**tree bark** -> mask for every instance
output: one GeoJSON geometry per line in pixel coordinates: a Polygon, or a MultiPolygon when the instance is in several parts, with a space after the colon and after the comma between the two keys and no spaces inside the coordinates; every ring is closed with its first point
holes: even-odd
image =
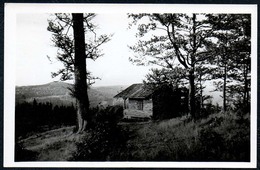
{"type": "Polygon", "coordinates": [[[85,38],[83,22],[83,14],[76,14],[72,13],[73,23],[74,41],[75,53],[75,57],[74,70],[75,80],[74,89],[77,106],[77,110],[78,128],[77,133],[84,131],[87,127],[91,125],[91,117],[89,114],[89,101],[87,89],[86,74],[86,66],[85,45],[85,38]]]}
{"type": "Polygon", "coordinates": [[[223,57],[224,65],[224,69],[223,84],[223,111],[226,112],[227,110],[226,95],[227,78],[227,59],[228,61],[227,54],[227,49],[228,35],[226,30],[225,44],[223,57]]]}
{"type": "Polygon", "coordinates": [[[189,99],[190,113],[192,117],[196,120],[197,118],[195,104],[195,77],[194,73],[195,67],[195,63],[196,57],[195,59],[196,51],[196,14],[193,14],[192,21],[193,19],[193,24],[192,28],[193,32],[193,50],[191,56],[191,61],[189,73],[189,81],[190,85],[189,94],[189,99]]]}
{"type": "Polygon", "coordinates": [[[224,75],[223,79],[224,77],[223,84],[223,111],[225,112],[227,110],[226,101],[226,86],[227,72],[227,67],[225,63],[224,68],[224,75]]]}
{"type": "Polygon", "coordinates": [[[192,117],[193,117],[196,121],[197,117],[195,109],[195,82],[194,71],[192,68],[189,73],[189,82],[190,86],[189,89],[189,101],[190,113],[192,117]]]}
{"type": "Polygon", "coordinates": [[[200,90],[200,109],[203,109],[204,108],[203,101],[204,103],[203,96],[203,91],[202,78],[202,71],[199,76],[199,80],[200,90]]]}
{"type": "Polygon", "coordinates": [[[250,70],[248,65],[249,65],[248,63],[250,62],[246,61],[246,63],[244,65],[243,75],[244,77],[244,83],[243,98],[243,104],[245,108],[248,108],[249,104],[249,80],[247,79],[249,70],[250,70]]]}

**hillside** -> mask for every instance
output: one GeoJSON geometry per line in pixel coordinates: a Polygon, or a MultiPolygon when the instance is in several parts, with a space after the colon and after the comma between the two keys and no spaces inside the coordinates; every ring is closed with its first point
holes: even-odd
{"type": "Polygon", "coordinates": [[[105,96],[109,98],[112,98],[117,94],[122,91],[129,86],[120,85],[122,86],[118,85],[116,86],[107,86],[93,87],[93,89],[94,89],[101,93],[105,96]]]}
{"type": "MultiPolygon", "coordinates": [[[[55,81],[47,84],[30,86],[17,86],[16,89],[16,103],[21,103],[25,101],[27,102],[31,102],[35,99],[39,102],[50,102],[56,105],[70,105],[75,103],[74,99],[70,96],[70,92],[67,88],[72,86],[68,83],[55,81]]],[[[100,104],[101,105],[107,106],[108,105],[112,105],[113,99],[114,96],[129,86],[123,85],[116,85],[114,86],[106,86],[92,87],[89,89],[90,107],[94,107],[100,104]]],[[[205,94],[212,95],[213,97],[213,104],[219,103],[218,104],[222,105],[222,100],[220,96],[221,92],[210,92],[211,89],[205,89],[205,94]]]]}
{"type": "Polygon", "coordinates": [[[106,134],[107,130],[95,132],[91,131],[81,134],[73,133],[73,126],[64,127],[40,133],[34,134],[25,139],[20,140],[16,152],[16,159],[24,161],[116,161],[196,161],[205,162],[209,161],[216,162],[221,161],[238,162],[249,162],[250,158],[250,119],[249,114],[245,114],[242,118],[233,113],[227,115],[222,113],[215,113],[206,118],[201,119],[196,122],[192,121],[186,116],[171,119],[158,122],[121,122],[117,125],[121,133],[112,133],[106,134]]]}
{"type": "MultiPolygon", "coordinates": [[[[70,96],[70,92],[68,88],[72,86],[71,84],[63,82],[51,82],[51,83],[40,85],[28,86],[24,86],[16,87],[16,103],[21,103],[25,101],[27,102],[31,102],[35,99],[39,102],[50,102],[56,105],[68,105],[75,104],[75,103],[74,99],[70,96]]],[[[100,104],[103,105],[107,106],[108,105],[112,105],[113,97],[120,91],[127,87],[125,86],[105,86],[101,87],[91,87],[89,90],[90,107],[94,107],[100,104]]]]}

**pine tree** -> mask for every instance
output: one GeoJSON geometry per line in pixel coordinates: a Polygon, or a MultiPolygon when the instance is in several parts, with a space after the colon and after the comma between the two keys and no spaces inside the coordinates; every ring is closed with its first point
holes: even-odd
{"type": "Polygon", "coordinates": [[[52,32],[53,34],[52,40],[54,44],[58,49],[57,58],[62,64],[63,62],[64,67],[58,71],[52,74],[53,77],[60,76],[60,80],[65,80],[74,79],[74,87],[71,91],[76,100],[77,106],[78,128],[78,132],[83,132],[87,127],[92,127],[93,125],[92,115],[90,115],[89,108],[89,101],[87,88],[92,84],[91,80],[95,80],[95,77],[90,76],[90,72],[87,72],[86,63],[86,59],[90,59],[95,60],[101,56],[102,56],[101,50],[98,48],[103,44],[109,41],[111,36],[107,35],[100,35],[98,38],[95,32],[96,26],[91,22],[96,15],[91,13],[85,14],[80,13],[74,14],[55,14],[55,18],[49,21],[48,31],[52,32]],[[85,33],[92,33],[92,37],[88,34],[89,37],[85,38],[85,33]]]}
{"type": "Polygon", "coordinates": [[[222,91],[223,103],[223,111],[227,111],[227,101],[234,100],[234,97],[242,93],[243,99],[243,104],[248,105],[249,98],[250,76],[250,57],[251,51],[250,38],[251,22],[250,15],[246,14],[209,14],[209,21],[213,27],[214,32],[213,35],[217,40],[214,48],[216,51],[216,58],[214,62],[218,67],[214,74],[215,80],[216,78],[215,84],[218,90],[222,91]]]}
{"type": "Polygon", "coordinates": [[[136,45],[130,47],[137,55],[129,59],[134,63],[139,64],[154,64],[167,69],[172,70],[179,64],[185,71],[189,81],[189,102],[190,112],[194,119],[198,118],[195,107],[195,102],[196,88],[195,83],[197,76],[195,75],[195,71],[198,64],[208,59],[213,55],[213,51],[208,48],[211,44],[210,36],[212,31],[210,26],[207,22],[207,17],[203,14],[129,14],[129,17],[133,19],[132,25],[138,25],[138,34],[139,40],[136,45]]]}

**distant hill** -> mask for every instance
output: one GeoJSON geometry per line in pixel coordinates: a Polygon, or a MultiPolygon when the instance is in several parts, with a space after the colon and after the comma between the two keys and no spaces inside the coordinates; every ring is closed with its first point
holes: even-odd
{"type": "Polygon", "coordinates": [[[123,87],[123,85],[121,86],[117,85],[119,86],[107,86],[93,87],[93,89],[94,89],[101,93],[105,96],[109,98],[113,98],[114,96],[128,87],[129,86],[124,85],[123,87]]]}
{"type": "MultiPolygon", "coordinates": [[[[41,85],[27,86],[17,86],[16,89],[16,103],[21,103],[25,101],[27,102],[31,102],[35,99],[38,102],[50,102],[55,105],[70,105],[74,104],[75,106],[75,99],[70,96],[70,92],[68,88],[72,86],[71,84],[63,82],[52,82],[50,83],[41,85]]],[[[113,100],[113,96],[114,96],[128,86],[104,86],[102,87],[91,87],[88,92],[90,101],[90,107],[94,107],[100,104],[105,106],[110,105],[112,105],[113,100]]]]}
{"type": "MultiPolygon", "coordinates": [[[[75,100],[70,95],[70,91],[67,89],[72,86],[71,84],[63,82],[52,82],[50,83],[41,85],[27,86],[17,86],[16,89],[16,103],[21,103],[25,101],[27,102],[31,102],[35,99],[39,102],[50,102],[55,105],[70,105],[74,104],[75,106],[75,100]]],[[[90,107],[94,107],[100,104],[105,106],[110,105],[112,105],[113,99],[114,96],[129,86],[121,86],[117,85],[115,86],[109,86],[91,87],[88,91],[90,102],[90,107]]],[[[214,104],[218,103],[222,106],[222,100],[220,96],[221,92],[213,92],[215,93],[210,92],[210,89],[206,89],[204,93],[205,94],[212,95],[213,97],[213,102],[214,104]]]]}

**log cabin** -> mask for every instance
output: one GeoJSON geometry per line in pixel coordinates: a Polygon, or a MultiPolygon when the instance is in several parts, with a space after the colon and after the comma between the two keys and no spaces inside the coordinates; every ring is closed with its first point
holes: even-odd
{"type": "Polygon", "coordinates": [[[153,112],[153,105],[152,98],[153,90],[144,87],[144,84],[133,84],[115,96],[114,97],[113,105],[122,105],[124,109],[124,118],[138,118],[151,117],[153,112]]]}
{"type": "Polygon", "coordinates": [[[123,106],[124,112],[124,119],[141,118],[149,118],[153,117],[153,119],[164,119],[176,117],[180,116],[188,112],[188,88],[174,88],[168,85],[163,85],[156,88],[152,88],[147,85],[141,84],[133,84],[121,92],[114,96],[113,105],[119,105],[123,106]]]}

